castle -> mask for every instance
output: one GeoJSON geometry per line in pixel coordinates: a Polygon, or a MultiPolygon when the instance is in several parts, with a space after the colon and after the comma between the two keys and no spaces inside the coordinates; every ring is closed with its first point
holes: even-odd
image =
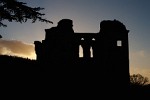
{"type": "Polygon", "coordinates": [[[126,88],[127,84],[129,84],[129,53],[128,36],[129,30],[127,30],[124,24],[117,20],[103,20],[100,24],[100,31],[96,33],[75,33],[73,29],[73,21],[69,19],[63,19],[59,21],[57,26],[49,29],[45,29],[46,35],[45,34],[45,39],[40,42],[41,41],[34,41],[36,54],[37,56],[37,60],[42,66],[45,71],[53,73],[55,72],[62,73],[68,73],[68,75],[76,76],[81,79],[90,80],[89,83],[95,82],[97,85],[100,84],[106,86],[108,86],[111,82],[111,88],[115,89],[116,85],[118,87],[122,87],[126,88]],[[80,53],[81,47],[83,51],[82,50],[83,57],[80,57],[79,51],[80,53]]]}

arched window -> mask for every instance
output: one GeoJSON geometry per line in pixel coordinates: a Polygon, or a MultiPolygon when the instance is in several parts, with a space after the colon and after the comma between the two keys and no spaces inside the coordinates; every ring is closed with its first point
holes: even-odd
{"type": "Polygon", "coordinates": [[[83,49],[81,45],[79,45],[79,57],[82,58],[84,57],[83,53],[83,49]]]}
{"type": "Polygon", "coordinates": [[[94,48],[90,47],[90,57],[93,58],[93,49],[94,48]]]}

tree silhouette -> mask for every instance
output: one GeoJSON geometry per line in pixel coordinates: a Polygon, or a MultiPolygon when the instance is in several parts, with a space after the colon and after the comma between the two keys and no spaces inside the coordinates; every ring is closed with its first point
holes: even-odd
{"type": "Polygon", "coordinates": [[[145,85],[147,85],[145,84],[149,82],[148,78],[143,76],[140,74],[134,74],[130,76],[130,80],[131,84],[136,85],[140,85],[141,86],[145,85]]]}
{"type": "Polygon", "coordinates": [[[48,20],[44,18],[42,18],[43,14],[44,16],[45,14],[39,12],[39,11],[44,9],[45,8],[37,7],[33,8],[26,5],[26,3],[17,1],[18,0],[0,0],[0,28],[1,26],[5,27],[8,26],[1,21],[5,20],[8,20],[10,22],[14,21],[22,23],[22,22],[26,22],[29,19],[33,20],[32,21],[33,24],[37,19],[42,22],[50,23],[54,23],[53,22],[48,20]]]}

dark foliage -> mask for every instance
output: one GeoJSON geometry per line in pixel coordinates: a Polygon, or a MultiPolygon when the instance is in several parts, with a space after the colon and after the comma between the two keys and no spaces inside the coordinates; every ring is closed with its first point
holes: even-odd
{"type": "Polygon", "coordinates": [[[149,81],[147,77],[145,77],[140,74],[134,74],[130,76],[130,82],[134,85],[139,85],[140,86],[141,85],[142,86],[146,85],[149,81]]]}
{"type": "Polygon", "coordinates": [[[136,98],[140,98],[149,97],[150,95],[150,84],[147,83],[149,82],[147,77],[145,77],[140,74],[132,74],[134,75],[130,75],[130,97],[136,98]]]}
{"type": "Polygon", "coordinates": [[[33,20],[32,21],[33,24],[36,20],[42,21],[40,22],[52,23],[52,22],[46,19],[42,18],[43,15],[46,15],[39,12],[39,11],[44,9],[45,8],[37,7],[33,8],[26,5],[26,3],[17,1],[18,0],[0,0],[0,26],[2,26],[6,27],[8,25],[6,25],[1,21],[6,20],[8,20],[10,22],[14,21],[22,23],[22,22],[26,22],[29,19],[33,20]]]}
{"type": "Polygon", "coordinates": [[[0,56],[0,68],[3,73],[11,74],[16,73],[27,73],[31,72],[29,73],[33,72],[31,73],[38,72],[39,72],[39,68],[40,67],[36,66],[36,62],[37,61],[26,58],[23,58],[15,56],[1,55],[0,56]]]}
{"type": "MultiPolygon", "coordinates": [[[[78,80],[79,76],[71,80],[72,76],[71,78],[70,74],[67,75],[62,73],[61,74],[57,73],[58,75],[57,77],[56,74],[52,73],[55,75],[47,74],[44,73],[46,72],[41,72],[41,70],[39,64],[34,60],[14,56],[0,55],[0,61],[1,65],[0,68],[2,75],[2,83],[4,83],[3,87],[4,86],[7,85],[7,87],[16,89],[20,88],[25,90],[28,89],[34,89],[33,91],[36,93],[40,93],[40,91],[42,91],[46,89],[49,89],[54,92],[56,92],[52,94],[58,93],[59,90],[60,94],[67,93],[70,95],[74,95],[72,93],[83,93],[81,96],[90,97],[84,94],[85,93],[87,94],[89,93],[85,91],[89,91],[90,87],[90,83],[87,87],[86,84],[88,84],[83,82],[85,77],[84,77],[80,80],[78,80]],[[71,92],[66,92],[62,90],[66,90],[71,92]],[[82,82],[84,83],[81,83],[82,82]]],[[[138,85],[131,83],[129,93],[129,98],[134,98],[132,99],[141,98],[145,98],[149,96],[150,90],[150,84],[140,85],[138,85]]],[[[98,95],[98,98],[102,93],[97,92],[99,91],[92,92],[95,94],[93,95],[98,95]]],[[[106,90],[104,86],[102,90],[106,90]]],[[[77,94],[75,95],[79,95],[81,94],[77,94]]],[[[92,96],[93,94],[89,94],[92,96]]],[[[93,89],[96,90],[96,88],[93,89]]],[[[45,66],[47,65],[42,65],[45,66]]],[[[100,91],[103,92],[105,91],[100,91]]],[[[112,94],[114,95],[113,92],[112,94]]],[[[99,80],[101,80],[100,78],[99,80]]]]}

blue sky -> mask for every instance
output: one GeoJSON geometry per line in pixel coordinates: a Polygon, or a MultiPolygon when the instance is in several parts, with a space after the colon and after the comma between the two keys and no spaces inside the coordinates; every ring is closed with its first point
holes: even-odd
{"type": "Polygon", "coordinates": [[[150,6],[150,0],[18,0],[25,2],[29,5],[33,7],[35,7],[39,6],[44,8],[46,8],[40,12],[47,14],[43,17],[54,22],[54,24],[48,24],[40,22],[33,23],[32,24],[30,20],[26,23],[22,23],[22,24],[14,22],[10,22],[4,21],[8,26],[5,28],[1,27],[0,32],[0,33],[3,37],[4,38],[0,40],[7,41],[13,41],[14,48],[11,47],[6,44],[7,45],[1,45],[2,50],[2,54],[14,54],[24,56],[34,56],[33,47],[34,49],[33,42],[36,40],[42,41],[45,37],[45,34],[44,29],[50,28],[54,26],[56,26],[58,21],[64,18],[68,18],[73,20],[73,24],[74,24],[73,28],[75,32],[97,32],[100,30],[99,25],[102,20],[111,20],[116,19],[122,22],[130,32],[129,33],[129,39],[130,61],[130,67],[131,73],[140,73],[148,77],[150,77],[150,45],[149,47],[150,41],[150,20],[149,22],[150,14],[150,10],[149,12],[150,6]],[[18,42],[22,43],[24,46],[25,44],[24,51],[26,46],[30,46],[31,48],[26,51],[22,52],[18,50],[20,52],[12,52],[15,47],[15,45],[17,49],[18,42]],[[32,52],[28,54],[28,55],[24,53],[27,52],[32,52]]]}

